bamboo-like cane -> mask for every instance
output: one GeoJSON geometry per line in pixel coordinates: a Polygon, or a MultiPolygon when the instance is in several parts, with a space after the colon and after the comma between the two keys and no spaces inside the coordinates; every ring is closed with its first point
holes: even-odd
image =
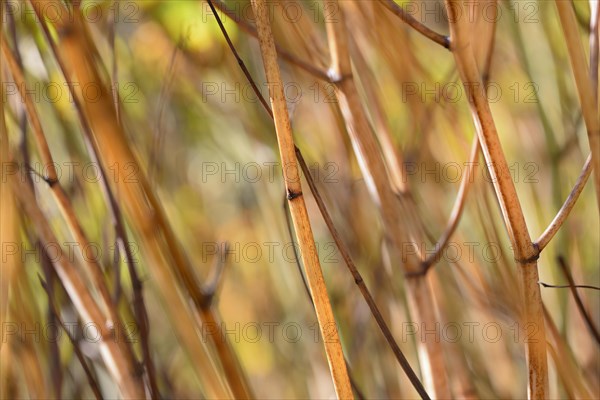
{"type": "Polygon", "coordinates": [[[591,153],[594,181],[599,212],[600,210],[600,123],[595,85],[593,80],[590,76],[590,69],[587,63],[582,43],[580,39],[579,32],[572,2],[565,0],[555,0],[568,50],[578,94],[587,131],[591,153]]]}
{"type": "MultiPolygon", "coordinates": [[[[157,284],[170,310],[171,320],[180,339],[188,351],[198,377],[202,380],[207,396],[217,398],[229,397],[230,393],[200,334],[197,324],[205,320],[201,317],[206,313],[214,313],[214,309],[200,310],[201,295],[190,266],[167,222],[164,212],[125,140],[122,129],[117,121],[111,94],[100,78],[99,73],[91,56],[92,49],[81,16],[77,13],[72,14],[72,18],[65,18],[70,14],[65,11],[62,4],[53,0],[30,2],[39,16],[54,8],[61,10],[50,18],[59,32],[59,44],[65,63],[70,69],[66,74],[66,79],[77,83],[83,87],[93,86],[99,90],[98,97],[92,101],[83,97],[82,103],[94,135],[94,141],[104,167],[117,166],[116,193],[136,231],[140,234],[141,246],[147,255],[157,284]],[[189,304],[176,283],[183,282],[196,307],[195,312],[189,312],[189,304]],[[135,168],[135,179],[123,179],[131,173],[131,168],[135,168]]],[[[219,332],[210,338],[221,344],[218,356],[223,355],[223,348],[231,351],[224,336],[219,332]]]]}
{"type": "Polygon", "coordinates": [[[471,36],[469,21],[459,15],[463,4],[461,0],[446,0],[450,24],[452,50],[462,82],[468,97],[475,125],[486,161],[492,177],[496,193],[513,248],[514,256],[518,267],[521,280],[521,293],[524,304],[524,328],[532,327],[534,332],[526,343],[529,370],[528,391],[529,398],[548,398],[548,374],[545,329],[537,265],[540,250],[532,243],[513,181],[508,171],[508,166],[486,96],[471,44],[471,36]]]}
{"type": "Polygon", "coordinates": [[[265,0],[252,0],[252,4],[255,15],[259,41],[267,79],[281,158],[285,183],[294,229],[299,241],[300,253],[313,299],[321,333],[324,339],[325,349],[335,388],[338,398],[349,399],[353,396],[336,325],[318,257],[310,223],[302,191],[299,168],[297,163],[292,132],[279,67],[277,63],[277,55],[265,0]]]}
{"type": "MultiPolygon", "coordinates": [[[[403,251],[414,244],[413,227],[403,216],[407,214],[401,200],[395,194],[387,173],[385,164],[376,139],[360,101],[357,89],[353,79],[347,42],[347,32],[344,20],[344,2],[338,5],[337,1],[329,1],[330,6],[337,11],[335,21],[328,21],[327,28],[332,61],[330,71],[331,78],[335,82],[340,108],[345,119],[348,132],[362,172],[371,195],[379,207],[385,228],[392,243],[397,251],[403,251]]],[[[421,273],[421,260],[413,254],[402,258],[402,266],[405,273],[412,276],[407,280],[408,298],[412,317],[418,322],[430,327],[436,326],[437,318],[437,308],[434,296],[426,276],[421,273]]],[[[451,398],[446,372],[442,342],[435,340],[427,340],[418,342],[418,352],[422,370],[423,380],[428,393],[435,398],[451,398]]]]}
{"type": "MultiPolygon", "coordinates": [[[[65,257],[61,257],[60,260],[54,262],[54,267],[68,294],[84,322],[92,324],[100,330],[100,351],[109,371],[114,378],[125,398],[132,399],[144,399],[145,395],[142,387],[135,378],[137,374],[134,366],[123,351],[120,340],[111,336],[106,328],[105,319],[102,311],[91,295],[86,285],[79,275],[75,266],[65,257]]],[[[34,199],[34,195],[28,184],[21,181],[13,175],[11,180],[18,190],[14,190],[21,205],[28,216],[33,222],[42,243],[46,246],[58,244],[58,240],[52,231],[45,217],[34,199]]]]}

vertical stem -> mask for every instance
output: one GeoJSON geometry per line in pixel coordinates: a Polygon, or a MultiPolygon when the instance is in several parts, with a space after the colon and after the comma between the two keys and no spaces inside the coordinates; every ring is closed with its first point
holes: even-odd
{"type": "MultiPolygon", "coordinates": [[[[600,121],[598,113],[597,94],[594,89],[594,79],[591,77],[580,37],[576,19],[571,1],[563,0],[555,0],[567,46],[584,119],[586,126],[590,148],[592,156],[593,174],[599,211],[600,211],[600,121]]],[[[592,35],[597,35],[597,33],[592,32],[592,35]]]]}
{"type": "Polygon", "coordinates": [[[485,158],[492,177],[497,198],[500,204],[505,223],[513,248],[514,255],[520,273],[522,298],[524,302],[524,328],[534,332],[528,339],[526,345],[529,371],[528,398],[548,398],[548,378],[545,331],[537,265],[539,250],[532,243],[513,181],[508,170],[508,165],[499,138],[474,56],[470,40],[472,36],[468,22],[464,17],[462,0],[446,0],[451,36],[452,49],[459,73],[467,94],[473,118],[485,158]]]}
{"type": "Polygon", "coordinates": [[[296,159],[293,137],[277,59],[276,49],[270,25],[268,11],[265,0],[252,0],[252,4],[255,15],[260,46],[268,84],[279,148],[282,161],[284,178],[293,224],[299,243],[300,253],[306,272],[308,282],[312,295],[321,333],[324,339],[325,349],[335,388],[338,398],[351,399],[353,396],[340,341],[317,253],[300,182],[300,174],[296,159]]]}
{"type": "MultiPolygon", "coordinates": [[[[349,136],[361,170],[371,196],[381,212],[384,228],[396,251],[404,253],[401,262],[404,274],[412,276],[406,280],[411,317],[420,325],[432,330],[438,320],[436,300],[426,276],[420,273],[421,261],[414,252],[414,237],[415,224],[410,224],[410,214],[405,198],[398,198],[390,182],[383,156],[360,99],[352,73],[347,40],[347,31],[344,19],[344,8],[347,4],[328,0],[329,6],[336,10],[335,17],[327,21],[327,31],[331,56],[330,77],[335,84],[339,107],[344,118],[349,136]]],[[[444,360],[444,352],[441,340],[429,339],[418,342],[418,351],[425,388],[433,398],[451,398],[444,360]]]]}

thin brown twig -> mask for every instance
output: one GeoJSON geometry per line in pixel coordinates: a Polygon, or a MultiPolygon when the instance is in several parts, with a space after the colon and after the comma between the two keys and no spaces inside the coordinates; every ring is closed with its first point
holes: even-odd
{"type": "Polygon", "coordinates": [[[47,296],[49,309],[54,317],[66,334],[77,358],[81,365],[91,389],[96,399],[99,400],[103,399],[102,393],[96,380],[82,352],[80,347],[68,328],[66,327],[59,314],[54,303],[53,297],[51,293],[51,290],[48,285],[38,273],[39,281],[47,296]]]}
{"type": "Polygon", "coordinates": [[[434,250],[422,263],[422,273],[426,273],[439,259],[440,255],[444,250],[455,231],[461,218],[469,189],[473,180],[473,174],[480,149],[478,136],[474,135],[473,142],[465,175],[462,180],[460,186],[451,214],[445,229],[435,245],[434,250]]]}
{"type": "Polygon", "coordinates": [[[314,302],[317,318],[321,333],[324,337],[327,333],[329,340],[324,342],[325,351],[337,396],[344,399],[353,399],[353,394],[349,379],[337,326],[332,310],[315,245],[313,234],[304,199],[294,147],[294,143],[280,71],[277,62],[277,54],[269,19],[267,6],[264,0],[251,0],[255,16],[260,47],[266,76],[269,83],[269,90],[281,160],[284,166],[283,170],[285,185],[294,227],[299,243],[301,255],[314,302]]]}
{"type": "MultiPolygon", "coordinates": [[[[298,253],[296,246],[292,246],[295,264],[302,280],[304,289],[311,304],[314,309],[314,301],[300,261],[301,259],[298,253]]],[[[285,215],[286,226],[289,238],[294,242],[295,238],[291,218],[287,196],[284,196],[283,206],[285,215]]],[[[344,358],[349,375],[350,382],[353,390],[359,400],[365,399],[365,397],[354,378],[350,364],[345,354],[344,358]]],[[[301,161],[298,162],[302,165],[301,161]]],[[[296,152],[299,152],[298,148],[296,152]]]]}
{"type": "Polygon", "coordinates": [[[591,285],[578,284],[570,285],[558,285],[550,284],[540,281],[539,284],[544,287],[546,288],[567,289],[565,288],[588,289],[593,290],[600,291],[600,287],[591,285]]]}
{"type": "Polygon", "coordinates": [[[211,271],[212,276],[209,282],[204,285],[203,290],[204,293],[209,302],[212,303],[214,298],[215,298],[223,281],[225,268],[230,247],[229,243],[225,242],[223,247],[219,245],[220,253],[215,255],[215,257],[211,271]]]}
{"type": "Polygon", "coordinates": [[[311,175],[310,171],[300,151],[296,147],[296,155],[302,168],[303,172],[323,218],[344,260],[346,265],[352,276],[380,329],[398,362],[413,386],[422,399],[430,399],[429,395],[395,340],[391,331],[379,309],[365,282],[353,261],[347,247],[341,238],[337,230],[311,175]]]}
{"type": "MultiPolygon", "coordinates": [[[[288,51],[282,48],[276,43],[277,54],[284,60],[296,66],[317,78],[318,78],[324,81],[330,81],[326,71],[302,60],[288,51]]],[[[225,14],[231,19],[238,24],[239,27],[254,37],[258,37],[256,29],[252,24],[241,18],[234,12],[227,7],[227,5],[220,0],[213,0],[208,4],[212,4],[225,14]]],[[[213,13],[218,19],[218,14],[213,11],[213,13]]]]}
{"type": "Polygon", "coordinates": [[[572,190],[562,206],[552,221],[546,229],[535,242],[535,244],[541,252],[545,248],[562,226],[566,220],[576,203],[590,176],[592,171],[591,159],[592,155],[590,154],[587,159],[585,164],[572,190]]]}
{"type": "Polygon", "coordinates": [[[159,152],[164,146],[165,131],[163,126],[164,118],[164,113],[170,93],[178,54],[183,41],[181,38],[178,43],[174,46],[165,74],[165,76],[158,99],[157,114],[153,138],[148,163],[148,181],[155,182],[155,177],[159,169],[158,160],[159,152]]]}
{"type": "MultiPolygon", "coordinates": [[[[295,146],[296,157],[298,162],[316,201],[319,209],[333,238],[341,252],[345,261],[346,266],[353,276],[356,283],[360,290],[383,334],[402,368],[420,396],[425,399],[430,398],[419,379],[394,339],[390,329],[384,319],[352,259],[346,246],[339,235],[331,217],[317,187],[306,162],[299,148],[295,146]]],[[[228,35],[227,30],[220,23],[221,31],[235,56],[239,65],[261,103],[267,112],[272,116],[271,110],[248,70],[244,62],[238,54],[228,35]]],[[[289,208],[287,198],[284,206],[290,237],[294,236],[288,216],[289,208]]],[[[313,300],[309,290],[305,275],[300,271],[304,285],[309,294],[309,297],[313,303],[313,300]]],[[[359,395],[360,393],[350,374],[351,383],[359,395]]],[[[296,247],[293,247],[296,260],[300,259],[296,252],[296,247]]],[[[215,15],[219,22],[219,17],[215,15]]],[[[299,260],[297,265],[300,267],[299,260]]]]}
{"type": "Polygon", "coordinates": [[[558,256],[557,260],[562,272],[567,280],[569,284],[570,289],[574,299],[577,307],[583,318],[590,333],[594,338],[597,344],[600,345],[600,333],[594,323],[589,313],[586,309],[580,296],[577,290],[577,287],[581,287],[592,288],[596,290],[600,290],[600,288],[595,287],[587,285],[576,285],[575,283],[569,267],[564,257],[562,256],[558,256]]]}
{"type": "Polygon", "coordinates": [[[397,16],[405,23],[414,29],[419,33],[425,37],[445,48],[450,49],[450,37],[442,35],[432,30],[405,11],[402,7],[392,0],[379,0],[384,7],[397,16]]]}
{"type": "Polygon", "coordinates": [[[473,36],[469,22],[459,16],[463,6],[462,0],[445,0],[450,26],[452,50],[459,73],[467,94],[478,136],[492,177],[497,198],[500,204],[506,227],[513,247],[514,257],[519,269],[521,280],[521,292],[524,303],[524,315],[526,323],[531,323],[537,328],[535,338],[527,343],[527,357],[529,370],[528,391],[530,398],[546,398],[549,390],[545,332],[541,297],[537,264],[539,249],[532,243],[514,183],[509,174],[503,173],[509,169],[499,138],[474,55],[471,42],[473,36]]]}
{"type": "MultiPolygon", "coordinates": [[[[164,211],[124,137],[123,127],[116,121],[115,112],[109,90],[103,82],[90,49],[95,48],[80,13],[67,13],[64,9],[52,21],[58,32],[59,47],[70,67],[67,79],[72,80],[74,76],[80,85],[94,85],[99,88],[99,97],[93,102],[83,97],[82,103],[101,156],[101,161],[106,166],[117,165],[117,173],[127,175],[132,167],[136,168],[136,179],[115,179],[116,191],[134,227],[140,233],[141,243],[150,261],[149,265],[167,305],[173,314],[171,319],[182,342],[193,360],[192,365],[198,377],[203,382],[207,395],[213,397],[226,397],[230,395],[227,387],[207,347],[194,327],[208,315],[212,323],[217,317],[212,307],[202,311],[198,305],[202,300],[202,294],[190,264],[167,221],[164,211]],[[194,313],[185,312],[191,307],[185,294],[179,289],[179,284],[183,285],[196,306],[194,313]],[[73,16],[67,20],[66,15],[73,16]]],[[[51,5],[61,9],[65,6],[55,0],[30,1],[37,13],[43,14],[46,6],[51,5]]],[[[218,356],[223,359],[223,348],[231,355],[232,351],[224,335],[216,335],[212,337],[215,343],[221,341],[221,346],[217,345],[218,356]]],[[[225,370],[228,363],[222,360],[225,370]]]]}
{"type": "MultiPolygon", "coordinates": [[[[251,77],[250,73],[245,64],[239,55],[228,34],[216,10],[212,0],[207,0],[208,4],[223,35],[227,43],[230,50],[236,59],[238,64],[251,86],[253,91],[256,93],[260,93],[260,92],[254,81],[251,77]]],[[[274,118],[273,113],[265,99],[262,95],[259,96],[259,100],[272,119],[274,118]]]]}
{"type": "MultiPolygon", "coordinates": [[[[587,131],[592,160],[594,179],[598,208],[600,212],[600,119],[598,110],[597,89],[594,84],[594,79],[590,77],[590,68],[587,63],[577,24],[572,1],[556,0],[555,2],[567,46],[568,51],[581,108],[587,131]]],[[[595,73],[597,76],[597,63],[595,73]]]]}

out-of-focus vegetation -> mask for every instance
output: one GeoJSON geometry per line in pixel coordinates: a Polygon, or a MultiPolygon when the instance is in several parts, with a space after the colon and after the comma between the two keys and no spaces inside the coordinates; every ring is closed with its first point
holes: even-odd
{"type": "MultiPolygon", "coordinates": [[[[1,279],[0,284],[0,398],[45,398],[136,397],[189,398],[246,396],[258,398],[331,398],[335,393],[318,323],[297,258],[298,240],[289,226],[286,195],[274,124],[234,56],[207,2],[198,0],[32,1],[2,0],[1,115],[2,192],[0,198],[1,279]]],[[[453,52],[417,32],[389,9],[397,9],[446,38],[451,34],[444,1],[352,1],[328,2],[283,0],[267,2],[294,137],[340,236],[402,352],[432,397],[525,398],[533,378],[543,380],[551,398],[599,398],[600,390],[599,293],[595,290],[545,287],[540,284],[569,285],[569,275],[576,284],[599,286],[600,230],[593,172],[569,215],[537,260],[544,326],[529,320],[522,304],[537,304],[519,276],[523,265],[513,250],[515,231],[505,224],[489,165],[476,143],[477,134],[469,103],[469,87],[479,82],[461,80],[453,52]],[[342,24],[353,69],[336,83],[331,54],[333,35],[325,25],[342,24]],[[370,188],[375,166],[360,150],[361,137],[375,138],[379,146],[371,155],[383,163],[390,188],[370,188]],[[547,378],[533,376],[526,357],[531,339],[546,343],[547,378]],[[447,229],[461,184],[464,192],[456,228],[443,248],[435,245],[447,229]],[[359,103],[349,107],[346,81],[355,84],[359,103]],[[400,202],[396,212],[385,208],[387,191],[400,202]],[[362,110],[372,131],[362,129],[355,106],[362,110]],[[418,266],[429,257],[427,274],[410,274],[418,266]],[[433,308],[423,311],[423,295],[433,308]]],[[[500,170],[514,183],[531,242],[541,236],[571,193],[590,154],[590,121],[598,121],[598,3],[565,0],[576,20],[577,37],[567,38],[555,1],[481,1],[453,4],[462,12],[456,24],[470,30],[471,44],[508,167],[500,170]],[[568,46],[582,46],[588,75],[575,75],[568,46]],[[576,78],[591,90],[593,103],[582,106],[576,78]]],[[[370,398],[415,398],[417,394],[384,338],[358,288],[303,176],[302,187],[324,277],[356,397],[370,398]]],[[[227,33],[263,97],[270,99],[251,1],[213,1],[227,33]]]]}

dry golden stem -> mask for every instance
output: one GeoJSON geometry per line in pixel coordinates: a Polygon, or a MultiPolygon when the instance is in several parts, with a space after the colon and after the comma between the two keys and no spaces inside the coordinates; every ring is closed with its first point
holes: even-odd
{"type": "Polygon", "coordinates": [[[457,227],[463,211],[470,185],[473,179],[474,168],[480,149],[478,137],[476,135],[473,139],[473,143],[466,172],[461,182],[460,188],[451,213],[447,226],[435,245],[435,250],[423,263],[425,269],[433,265],[440,256],[447,245],[450,239],[457,227]]]}
{"type": "MultiPolygon", "coordinates": [[[[325,71],[318,67],[308,62],[285,50],[276,43],[276,48],[278,56],[291,64],[296,66],[317,78],[328,82],[328,77],[325,71]]],[[[230,10],[224,2],[220,0],[212,0],[212,3],[220,10],[235,22],[236,22],[241,29],[254,37],[258,36],[256,29],[252,24],[240,17],[240,15],[234,11],[230,10]]]]}
{"type": "Polygon", "coordinates": [[[468,20],[459,14],[463,5],[461,0],[445,0],[450,23],[452,50],[463,85],[468,96],[475,125],[488,167],[493,180],[494,186],[513,248],[514,256],[518,266],[521,278],[521,292],[524,303],[524,318],[525,326],[531,326],[535,332],[527,343],[527,357],[529,369],[529,379],[528,392],[529,398],[548,398],[548,378],[545,331],[537,265],[539,251],[532,243],[512,178],[507,172],[508,167],[486,96],[480,73],[477,66],[470,41],[472,36],[468,20]]]}
{"type": "MultiPolygon", "coordinates": [[[[9,151],[9,144],[4,117],[4,113],[5,85],[1,85],[0,90],[0,166],[2,166],[0,174],[0,246],[3,250],[6,243],[16,243],[18,236],[16,226],[16,210],[12,185],[7,179],[9,171],[5,166],[8,166],[11,159],[9,151]]],[[[12,271],[19,260],[17,255],[11,256],[7,254],[3,254],[4,258],[0,264],[0,323],[3,327],[6,320],[9,289],[12,275],[12,271]]],[[[2,24],[4,17],[3,8],[0,4],[0,32],[2,32],[2,24]]],[[[0,61],[0,76],[3,76],[2,64],[0,61]]],[[[0,350],[2,348],[4,341],[0,341],[0,350]]]]}
{"type": "MultiPolygon", "coordinates": [[[[360,78],[363,87],[370,107],[376,133],[381,145],[383,156],[386,162],[390,177],[390,182],[394,190],[399,194],[404,194],[409,192],[408,178],[406,172],[406,168],[403,167],[403,160],[402,155],[398,150],[392,139],[392,135],[391,130],[384,114],[384,110],[379,97],[376,92],[376,80],[366,61],[362,51],[358,50],[354,58],[355,64],[358,70],[362,71],[360,78]]],[[[354,46],[358,47],[359,43],[355,40],[354,46]]],[[[350,37],[351,41],[354,38],[350,37]]]]}
{"type": "MultiPolygon", "coordinates": [[[[83,87],[90,85],[99,88],[98,98],[91,101],[80,94],[84,108],[94,135],[93,141],[105,169],[111,166],[116,167],[115,175],[116,193],[132,224],[141,237],[141,246],[150,261],[149,266],[169,310],[169,314],[177,334],[187,349],[198,377],[203,381],[207,396],[221,398],[231,396],[196,328],[198,322],[189,310],[189,303],[176,283],[181,280],[192,297],[197,290],[197,284],[193,279],[191,268],[170,227],[158,200],[152,191],[125,139],[122,129],[117,121],[111,94],[100,78],[99,74],[89,49],[95,47],[89,41],[82,19],[78,12],[69,13],[64,10],[56,15],[49,17],[59,31],[60,47],[65,63],[72,69],[65,71],[67,80],[78,83],[83,87]]],[[[62,5],[54,0],[30,2],[39,16],[51,9],[48,5],[61,9],[62,5]]]]}
{"type": "Polygon", "coordinates": [[[446,48],[449,48],[450,44],[448,38],[435,32],[413,17],[394,1],[392,0],[380,0],[383,5],[391,12],[398,16],[403,22],[407,24],[425,37],[446,48]]]}
{"type": "Polygon", "coordinates": [[[597,95],[594,86],[594,80],[590,78],[589,68],[580,38],[579,32],[572,2],[564,0],[557,0],[555,1],[566,41],[576,85],[582,110],[583,117],[586,125],[588,137],[591,152],[595,186],[599,212],[600,210],[600,121],[598,111],[597,95]]]}
{"type": "MultiPolygon", "coordinates": [[[[111,331],[106,328],[106,319],[101,310],[92,297],[87,286],[79,276],[75,266],[71,264],[67,257],[61,257],[60,259],[52,263],[68,294],[84,322],[92,324],[100,330],[100,351],[108,370],[115,380],[125,398],[138,399],[145,398],[144,389],[137,378],[137,370],[129,358],[124,355],[123,340],[116,337],[111,337],[111,331]]],[[[42,242],[45,246],[59,244],[42,212],[36,203],[34,194],[26,182],[20,182],[18,178],[13,175],[12,182],[17,188],[16,193],[21,205],[33,223],[42,242]]]]}
{"type": "MultiPolygon", "coordinates": [[[[87,264],[87,268],[93,279],[96,287],[102,298],[106,309],[110,316],[110,320],[106,322],[110,326],[117,325],[118,330],[121,326],[117,312],[110,295],[102,270],[94,257],[86,256],[83,251],[90,248],[90,244],[79,222],[69,199],[57,179],[52,157],[40,119],[32,99],[27,90],[26,83],[22,72],[3,35],[1,39],[2,54],[7,63],[24,102],[29,120],[33,128],[37,144],[44,166],[53,166],[48,168],[49,174],[46,178],[49,184],[51,192],[68,224],[69,230],[78,244],[81,254],[81,260],[87,264]]],[[[134,358],[130,351],[129,357],[134,358]]]]}
{"type": "Polygon", "coordinates": [[[281,158],[286,189],[294,229],[299,242],[300,254],[306,273],[308,284],[310,288],[321,333],[324,339],[325,349],[335,388],[338,398],[351,399],[353,396],[335,320],[332,311],[316,249],[301,186],[299,169],[297,163],[294,142],[279,67],[277,63],[277,54],[269,20],[268,10],[264,0],[251,0],[256,19],[258,35],[268,85],[281,158]]]}
{"type": "Polygon", "coordinates": [[[535,243],[540,251],[542,251],[558,231],[565,221],[576,203],[587,182],[592,171],[591,159],[592,155],[590,154],[576,183],[560,210],[550,224],[535,243]]]}
{"type": "MultiPolygon", "coordinates": [[[[386,232],[396,250],[403,252],[409,245],[414,225],[406,222],[402,200],[397,197],[391,185],[380,149],[359,98],[352,74],[347,42],[347,32],[344,20],[344,12],[345,3],[341,3],[342,9],[338,5],[336,0],[328,2],[337,10],[336,21],[328,21],[327,30],[332,60],[330,71],[330,76],[335,83],[338,102],[360,167],[372,197],[380,209],[386,232]]],[[[420,324],[430,327],[434,327],[437,320],[435,299],[426,276],[420,273],[421,260],[414,256],[406,256],[402,261],[404,272],[413,276],[407,280],[408,296],[412,317],[420,324]]],[[[428,340],[419,342],[418,346],[424,384],[430,396],[440,398],[451,398],[445,369],[443,347],[440,341],[428,340]]]]}

